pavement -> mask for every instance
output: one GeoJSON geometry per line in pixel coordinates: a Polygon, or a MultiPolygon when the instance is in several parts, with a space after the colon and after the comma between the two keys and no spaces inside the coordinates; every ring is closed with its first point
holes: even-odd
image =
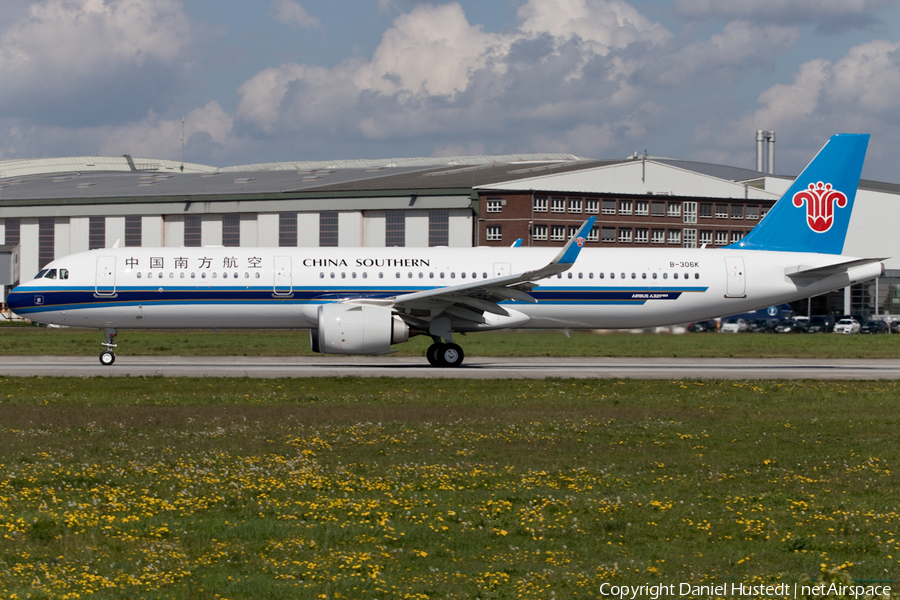
{"type": "Polygon", "coordinates": [[[498,357],[468,357],[462,366],[456,369],[431,367],[422,357],[362,357],[326,356],[304,357],[228,357],[118,356],[113,366],[102,366],[96,356],[7,356],[0,359],[0,376],[119,377],[131,376],[292,378],[313,377],[380,377],[490,379],[599,378],[678,379],[768,379],[883,380],[900,379],[900,359],[746,359],[724,358],[618,358],[592,357],[580,358],[534,357],[520,358],[498,357]]]}

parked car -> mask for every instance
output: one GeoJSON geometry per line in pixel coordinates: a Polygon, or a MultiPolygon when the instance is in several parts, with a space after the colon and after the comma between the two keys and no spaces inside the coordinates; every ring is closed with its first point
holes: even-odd
{"type": "Polygon", "coordinates": [[[812,316],[809,320],[807,327],[807,333],[829,333],[833,331],[835,323],[834,317],[830,316],[812,316]]]}
{"type": "Polygon", "coordinates": [[[896,320],[892,322],[891,321],[890,327],[891,333],[900,333],[900,320],[896,320]]]}
{"type": "Polygon", "coordinates": [[[881,320],[869,320],[862,325],[859,332],[862,334],[886,334],[890,333],[890,329],[887,323],[881,320]]]}
{"type": "Polygon", "coordinates": [[[849,318],[843,318],[836,324],[833,330],[833,333],[846,334],[852,334],[859,333],[860,329],[860,324],[855,319],[849,318]]]}
{"type": "Polygon", "coordinates": [[[806,330],[806,325],[800,321],[793,319],[784,319],[777,324],[774,329],[774,333],[804,333],[806,330]]]}
{"type": "Polygon", "coordinates": [[[741,318],[735,319],[726,319],[722,324],[719,332],[728,333],[736,333],[746,331],[748,327],[747,321],[741,318]]]}
{"type": "Polygon", "coordinates": [[[774,329],[776,322],[770,319],[757,319],[751,321],[748,325],[747,331],[753,333],[766,333],[770,332],[774,329]]]}
{"type": "Polygon", "coordinates": [[[705,320],[707,321],[702,321],[691,323],[686,327],[689,332],[707,332],[711,331],[715,332],[717,329],[717,322],[714,320],[705,320]]]}

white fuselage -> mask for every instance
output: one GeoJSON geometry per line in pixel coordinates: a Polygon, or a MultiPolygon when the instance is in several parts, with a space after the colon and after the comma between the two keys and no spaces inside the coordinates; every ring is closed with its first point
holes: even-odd
{"type": "MultiPolygon", "coordinates": [[[[9,303],[18,313],[35,321],[80,327],[135,328],[303,328],[316,326],[316,308],[322,304],[351,299],[387,298],[403,294],[527,272],[548,263],[559,250],[551,248],[205,248],[125,248],[96,250],[60,258],[45,268],[57,270],[55,279],[45,277],[25,282],[11,292],[9,303]]],[[[837,255],[747,250],[662,248],[658,249],[584,249],[568,272],[539,281],[532,293],[537,303],[510,301],[501,304],[521,317],[513,320],[494,319],[471,330],[506,328],[634,328],[674,324],[739,313],[815,295],[879,276],[881,263],[863,265],[802,285],[784,273],[787,268],[817,268],[849,260],[837,255]]]]}

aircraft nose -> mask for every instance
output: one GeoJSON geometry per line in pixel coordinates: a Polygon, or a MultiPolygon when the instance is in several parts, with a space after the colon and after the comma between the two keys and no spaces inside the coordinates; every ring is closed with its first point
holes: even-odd
{"type": "Polygon", "coordinates": [[[31,305],[33,305],[34,295],[33,293],[26,293],[22,291],[18,291],[14,289],[9,294],[7,298],[7,305],[13,312],[31,305]]]}

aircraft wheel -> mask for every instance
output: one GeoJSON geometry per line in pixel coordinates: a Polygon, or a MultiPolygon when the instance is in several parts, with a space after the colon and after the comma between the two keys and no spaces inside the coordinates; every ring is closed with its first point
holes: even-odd
{"type": "Polygon", "coordinates": [[[112,365],[115,361],[115,356],[112,352],[106,351],[101,354],[99,358],[102,365],[107,366],[112,365]]]}
{"type": "Polygon", "coordinates": [[[443,345],[439,343],[435,343],[427,348],[426,353],[426,357],[430,365],[437,367],[441,366],[438,355],[443,345]]]}
{"type": "Polygon", "coordinates": [[[463,363],[464,355],[462,348],[456,344],[442,344],[437,356],[440,367],[458,367],[463,363]]]}

